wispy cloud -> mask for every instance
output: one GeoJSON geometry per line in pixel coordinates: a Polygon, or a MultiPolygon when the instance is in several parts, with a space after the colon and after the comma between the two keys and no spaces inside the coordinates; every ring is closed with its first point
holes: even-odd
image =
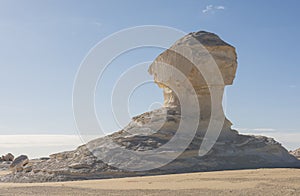
{"type": "Polygon", "coordinates": [[[103,24],[97,21],[93,21],[95,22],[91,22],[91,25],[95,25],[95,26],[99,27],[103,26],[101,25],[103,24]]]}
{"type": "Polygon", "coordinates": [[[221,5],[216,6],[212,5],[207,5],[205,9],[202,10],[203,13],[215,13],[215,11],[220,10],[225,10],[225,7],[221,5]]]}

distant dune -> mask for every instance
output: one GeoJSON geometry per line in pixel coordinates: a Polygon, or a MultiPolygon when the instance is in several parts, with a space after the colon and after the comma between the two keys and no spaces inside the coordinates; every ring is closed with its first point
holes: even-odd
{"type": "MultiPolygon", "coordinates": [[[[300,169],[260,169],[256,170],[243,170],[229,171],[207,172],[184,174],[165,175],[159,176],[137,177],[115,179],[95,180],[65,182],[43,183],[0,183],[0,191],[1,195],[52,195],[201,195],[276,195],[300,195],[300,169]]],[[[5,173],[1,172],[0,175],[5,173]]]]}

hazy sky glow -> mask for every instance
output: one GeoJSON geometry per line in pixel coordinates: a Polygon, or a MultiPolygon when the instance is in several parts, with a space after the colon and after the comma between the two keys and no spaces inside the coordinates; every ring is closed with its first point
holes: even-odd
{"type": "MultiPolygon", "coordinates": [[[[53,134],[73,135],[77,134],[72,111],[72,89],[75,76],[81,62],[91,48],[105,37],[121,29],[141,25],[164,25],[176,28],[186,32],[204,30],[216,33],[224,40],[236,47],[239,65],[237,75],[233,86],[227,87],[225,104],[227,116],[240,131],[245,133],[271,135],[289,148],[300,147],[300,98],[300,61],[299,57],[300,45],[299,9],[300,2],[296,0],[281,1],[277,0],[269,1],[205,0],[173,1],[169,0],[161,1],[156,0],[146,1],[112,1],[34,0],[20,1],[10,0],[0,0],[0,108],[0,135],[53,134]]],[[[127,69],[138,63],[152,60],[163,50],[150,48],[130,52],[122,56],[112,63],[106,74],[106,86],[96,93],[97,100],[96,104],[99,117],[104,119],[112,133],[117,129],[113,124],[112,114],[109,110],[110,101],[108,93],[113,85],[114,79],[127,69]]],[[[152,102],[162,102],[162,93],[153,83],[141,87],[133,95],[129,105],[132,115],[147,111],[152,102]]]]}

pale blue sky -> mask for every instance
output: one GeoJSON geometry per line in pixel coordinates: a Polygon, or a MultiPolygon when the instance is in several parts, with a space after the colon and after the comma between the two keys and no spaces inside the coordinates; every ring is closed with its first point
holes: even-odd
{"type": "MultiPolygon", "coordinates": [[[[81,62],[89,50],[102,39],[119,30],[138,25],[164,25],[176,28],[186,32],[204,30],[216,33],[227,42],[235,46],[237,50],[239,67],[233,86],[227,88],[226,105],[226,112],[228,117],[242,132],[272,135],[291,149],[300,146],[299,132],[300,122],[300,79],[299,75],[300,67],[299,53],[300,49],[300,40],[299,13],[300,2],[296,0],[281,1],[277,0],[269,1],[210,0],[164,1],[143,0],[129,1],[114,1],[34,0],[20,1],[10,0],[0,0],[0,96],[0,134],[77,134],[72,112],[72,91],[74,78],[81,62]]],[[[111,65],[111,75],[116,74],[136,63],[152,60],[162,51],[157,49],[145,49],[140,51],[134,51],[126,56],[122,57],[111,65]]],[[[150,85],[141,88],[133,98],[133,102],[130,106],[134,114],[147,110],[150,104],[155,101],[162,101],[160,89],[150,85]]],[[[104,92],[97,92],[98,98],[97,108],[105,111],[110,99],[100,98],[104,92]]],[[[107,123],[112,122],[111,115],[107,114],[104,118],[107,123]]]]}

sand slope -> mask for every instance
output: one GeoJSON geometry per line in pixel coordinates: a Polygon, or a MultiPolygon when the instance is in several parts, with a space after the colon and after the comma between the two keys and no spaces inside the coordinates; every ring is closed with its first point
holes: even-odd
{"type": "Polygon", "coordinates": [[[21,184],[15,183],[0,183],[0,195],[87,195],[160,195],[164,194],[173,195],[234,195],[271,195],[300,195],[300,169],[260,169],[258,170],[249,170],[227,171],[170,175],[143,177],[137,177],[117,179],[94,180],[66,182],[21,184]]]}

